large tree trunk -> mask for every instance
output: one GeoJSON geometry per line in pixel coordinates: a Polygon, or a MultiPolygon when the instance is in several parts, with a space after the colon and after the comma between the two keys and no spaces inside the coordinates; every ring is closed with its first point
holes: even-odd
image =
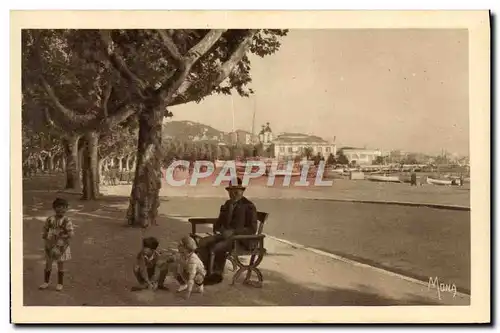
{"type": "Polygon", "coordinates": [[[45,169],[45,159],[43,157],[39,156],[39,161],[40,161],[39,165],[39,169],[43,174],[43,172],[45,169]]]}
{"type": "Polygon", "coordinates": [[[106,162],[107,158],[105,157],[99,160],[99,176],[103,175],[104,171],[106,171],[106,162]]]}
{"type": "Polygon", "coordinates": [[[136,169],[137,161],[137,157],[138,156],[134,155],[132,160],[131,171],[135,171],[136,169]]]}
{"type": "Polygon", "coordinates": [[[130,163],[132,159],[132,155],[130,154],[128,154],[126,158],[125,167],[126,171],[130,171],[131,170],[130,163]]]}
{"type": "Polygon", "coordinates": [[[49,156],[48,154],[48,167],[49,173],[53,173],[55,171],[54,160],[55,156],[54,154],[50,154],[49,156]]]}
{"type": "Polygon", "coordinates": [[[99,172],[98,149],[98,145],[99,133],[91,131],[85,134],[85,142],[83,152],[82,170],[83,186],[83,191],[82,200],[96,200],[100,196],[99,189],[99,172]]]}
{"type": "Polygon", "coordinates": [[[79,156],[78,145],[80,137],[75,135],[64,140],[63,141],[64,148],[65,152],[65,159],[66,181],[66,189],[71,189],[77,191],[81,191],[81,184],[79,174],[79,162],[78,160],[79,156]]]}
{"type": "Polygon", "coordinates": [[[157,102],[153,107],[149,107],[140,114],[139,119],[139,133],[137,153],[137,162],[135,168],[135,175],[131,193],[130,202],[127,214],[128,224],[134,226],[147,228],[146,227],[156,224],[156,220],[159,204],[159,193],[161,186],[161,166],[160,162],[162,135],[162,123],[164,111],[164,102],[157,102]]]}

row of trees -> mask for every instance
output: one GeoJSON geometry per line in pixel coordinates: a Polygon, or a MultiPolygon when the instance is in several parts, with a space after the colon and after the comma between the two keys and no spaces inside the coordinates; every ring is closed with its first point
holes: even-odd
{"type": "Polygon", "coordinates": [[[208,160],[212,161],[219,160],[232,160],[241,158],[264,157],[265,153],[262,145],[237,145],[231,146],[223,145],[219,145],[215,142],[197,142],[174,140],[165,140],[162,146],[163,151],[164,165],[168,165],[173,159],[180,159],[193,161],[198,160],[208,160]]]}
{"type": "MultiPolygon", "coordinates": [[[[163,154],[161,129],[164,117],[172,117],[171,108],[181,104],[201,101],[212,94],[230,94],[234,91],[243,97],[254,93],[247,85],[251,82],[249,53],[262,57],[275,53],[280,48],[280,38],[286,35],[287,30],[227,30],[223,29],[199,30],[27,30],[22,31],[22,70],[23,126],[33,131],[58,140],[62,151],[70,188],[78,188],[80,166],[82,171],[84,199],[96,199],[99,194],[99,165],[104,167],[108,148],[120,157],[131,156],[126,147],[135,147],[136,165],[127,218],[129,224],[146,227],[154,223],[157,215],[163,154]],[[129,138],[134,144],[124,144],[129,138]]],[[[34,152],[31,139],[26,141],[26,157],[43,158],[42,150],[34,152]]]]}

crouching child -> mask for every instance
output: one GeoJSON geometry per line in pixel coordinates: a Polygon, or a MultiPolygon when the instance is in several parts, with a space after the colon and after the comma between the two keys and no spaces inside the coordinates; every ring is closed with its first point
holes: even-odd
{"type": "Polygon", "coordinates": [[[137,255],[133,271],[139,285],[132,288],[133,291],[148,289],[153,290],[159,289],[162,290],[167,290],[164,284],[168,271],[168,263],[158,250],[159,242],[155,237],[148,237],[143,239],[141,251],[137,255]]]}
{"type": "Polygon", "coordinates": [[[204,289],[203,282],[206,275],[206,270],[201,260],[195,252],[197,247],[193,238],[188,236],[183,238],[178,246],[178,249],[180,254],[177,265],[178,266],[176,279],[181,284],[177,291],[180,292],[187,290],[186,294],[186,298],[189,298],[195,286],[196,286],[195,292],[203,293],[204,289]]]}

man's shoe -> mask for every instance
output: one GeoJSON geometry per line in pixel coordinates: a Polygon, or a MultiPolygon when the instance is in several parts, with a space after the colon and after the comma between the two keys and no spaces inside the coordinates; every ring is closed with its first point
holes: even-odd
{"type": "Polygon", "coordinates": [[[133,291],[139,291],[147,289],[147,286],[145,285],[137,285],[139,286],[134,286],[130,289],[133,291]]]}
{"type": "Polygon", "coordinates": [[[223,280],[223,276],[220,274],[212,274],[208,276],[205,279],[203,284],[206,285],[213,285],[221,283],[223,280]]]}

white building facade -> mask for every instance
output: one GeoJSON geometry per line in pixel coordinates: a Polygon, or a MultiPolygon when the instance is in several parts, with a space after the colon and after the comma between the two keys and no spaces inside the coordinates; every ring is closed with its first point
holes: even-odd
{"type": "Polygon", "coordinates": [[[275,138],[273,141],[274,147],[274,156],[279,159],[289,159],[304,155],[309,148],[312,156],[320,154],[322,156],[326,158],[331,154],[336,155],[336,144],[325,140],[319,137],[315,136],[297,133],[283,133],[275,138]]]}
{"type": "Polygon", "coordinates": [[[381,157],[385,155],[381,150],[377,149],[343,149],[342,152],[347,158],[350,163],[354,162],[358,165],[371,165],[375,161],[377,157],[381,157]]]}

